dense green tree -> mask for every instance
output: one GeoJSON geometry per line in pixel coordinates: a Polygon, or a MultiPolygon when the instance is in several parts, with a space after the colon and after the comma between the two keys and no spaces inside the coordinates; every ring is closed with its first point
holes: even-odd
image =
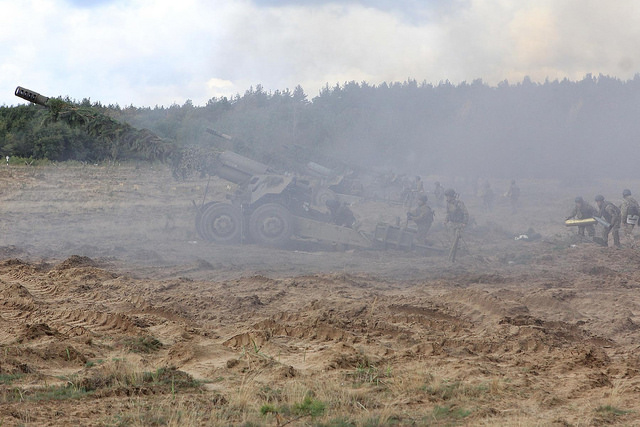
{"type": "Polygon", "coordinates": [[[167,148],[153,136],[169,141],[177,148],[195,145],[212,150],[232,150],[280,168],[293,168],[292,161],[335,158],[365,167],[409,173],[504,177],[551,176],[580,179],[603,173],[602,162],[604,152],[615,160],[615,168],[607,172],[629,177],[637,172],[634,151],[640,136],[640,76],[625,81],[605,76],[586,75],[581,81],[558,80],[536,83],[527,78],[514,84],[505,81],[492,87],[479,80],[454,85],[446,80],[435,85],[411,80],[374,85],[353,81],[326,86],[310,101],[301,86],[268,93],[260,84],[232,97],[212,98],[203,106],[196,106],[189,100],[182,105],[144,107],[92,104],[87,98],[77,103],[64,98],[59,101],[74,104],[73,115],[67,110],[48,111],[36,106],[0,107],[0,150],[2,154],[59,160],[73,159],[94,161],[115,156],[154,159],[165,157],[167,148]],[[221,138],[207,129],[233,137],[221,138]]]}

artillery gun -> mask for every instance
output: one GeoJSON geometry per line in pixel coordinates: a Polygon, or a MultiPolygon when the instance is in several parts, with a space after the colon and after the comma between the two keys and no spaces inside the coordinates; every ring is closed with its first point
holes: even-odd
{"type": "Polygon", "coordinates": [[[291,175],[271,173],[269,166],[232,152],[228,151],[220,154],[213,169],[215,175],[238,185],[236,192],[227,197],[227,202],[213,201],[199,206],[196,217],[196,229],[201,238],[208,241],[220,243],[232,243],[251,242],[267,246],[283,246],[292,238],[313,240],[361,248],[410,250],[417,249],[431,253],[442,253],[442,250],[415,243],[417,233],[415,229],[379,223],[373,233],[369,234],[346,227],[333,224],[329,214],[317,210],[312,207],[313,190],[309,180],[291,175]]]}
{"type": "Polygon", "coordinates": [[[18,86],[15,91],[15,95],[32,103],[46,107],[49,111],[48,121],[63,121],[71,127],[84,127],[86,132],[93,137],[109,143],[111,152],[115,153],[122,151],[133,153],[147,160],[158,160],[165,161],[178,152],[176,146],[171,142],[163,139],[147,129],[137,129],[126,123],[121,123],[101,113],[94,108],[75,105],[58,98],[51,98],[40,94],[34,91],[18,86]]]}
{"type": "MultiPolygon", "coordinates": [[[[364,248],[412,250],[417,247],[428,250],[435,250],[415,243],[416,230],[387,224],[378,224],[373,234],[367,234],[345,227],[332,224],[329,214],[316,210],[314,206],[324,208],[326,201],[333,199],[348,204],[362,197],[340,193],[338,185],[342,184],[345,177],[334,170],[309,160],[304,164],[294,160],[298,176],[278,171],[264,164],[230,151],[226,151],[218,155],[213,167],[208,169],[210,173],[238,185],[238,189],[233,195],[229,195],[226,203],[216,201],[207,203],[198,208],[196,219],[196,228],[200,237],[208,241],[224,243],[251,242],[271,246],[281,246],[292,238],[310,239],[364,248]]],[[[229,141],[235,138],[212,129],[207,129],[208,133],[229,141]]]]}
{"type": "Polygon", "coordinates": [[[228,151],[220,154],[213,170],[217,176],[238,185],[238,190],[228,197],[228,202],[213,201],[199,206],[196,218],[196,229],[200,237],[208,241],[223,243],[253,242],[268,246],[282,246],[293,237],[314,239],[360,247],[372,247],[372,240],[355,230],[330,223],[329,215],[312,207],[312,188],[308,180],[291,175],[273,173],[268,166],[233,152],[228,151]]]}

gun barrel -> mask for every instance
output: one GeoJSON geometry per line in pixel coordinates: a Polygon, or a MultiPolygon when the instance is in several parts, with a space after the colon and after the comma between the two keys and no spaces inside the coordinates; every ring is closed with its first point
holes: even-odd
{"type": "Polygon", "coordinates": [[[210,128],[206,128],[206,131],[211,134],[227,140],[231,140],[234,139],[230,136],[226,134],[221,133],[215,130],[210,128]]]}
{"type": "Polygon", "coordinates": [[[49,97],[44,96],[34,91],[18,86],[15,91],[15,95],[30,102],[44,106],[46,106],[49,99],[49,97]]]}

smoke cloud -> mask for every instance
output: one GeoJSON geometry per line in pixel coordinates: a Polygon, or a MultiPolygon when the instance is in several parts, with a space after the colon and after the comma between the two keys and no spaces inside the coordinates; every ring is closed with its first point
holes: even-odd
{"type": "Polygon", "coordinates": [[[196,105],[204,105],[211,97],[232,96],[260,83],[268,92],[302,86],[312,99],[323,86],[357,80],[375,84],[413,79],[435,84],[447,80],[455,84],[480,79],[492,86],[504,81],[517,82],[528,76],[532,81],[563,79],[579,80],[589,73],[628,79],[637,74],[640,57],[639,3],[629,0],[602,2],[578,0],[535,0],[398,1],[248,1],[160,0],[155,2],[111,0],[92,1],[36,0],[21,2],[0,0],[2,9],[0,42],[5,50],[0,61],[1,105],[12,105],[23,102],[13,96],[13,88],[19,84],[50,96],[67,95],[75,99],[87,98],[107,104],[146,106],[181,104],[190,99],[196,105]]]}

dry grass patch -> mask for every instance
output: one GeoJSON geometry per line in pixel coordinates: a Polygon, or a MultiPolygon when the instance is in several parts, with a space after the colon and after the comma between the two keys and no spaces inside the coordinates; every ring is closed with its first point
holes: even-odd
{"type": "Polygon", "coordinates": [[[61,385],[38,387],[27,387],[3,386],[0,393],[0,399],[3,403],[29,401],[79,399],[87,396],[104,397],[114,395],[165,394],[175,395],[186,391],[191,392],[200,390],[200,384],[189,375],[172,367],[166,368],[160,368],[151,372],[139,370],[139,368],[123,359],[115,359],[104,363],[87,367],[78,374],[67,377],[60,378],[65,382],[61,385]]]}

